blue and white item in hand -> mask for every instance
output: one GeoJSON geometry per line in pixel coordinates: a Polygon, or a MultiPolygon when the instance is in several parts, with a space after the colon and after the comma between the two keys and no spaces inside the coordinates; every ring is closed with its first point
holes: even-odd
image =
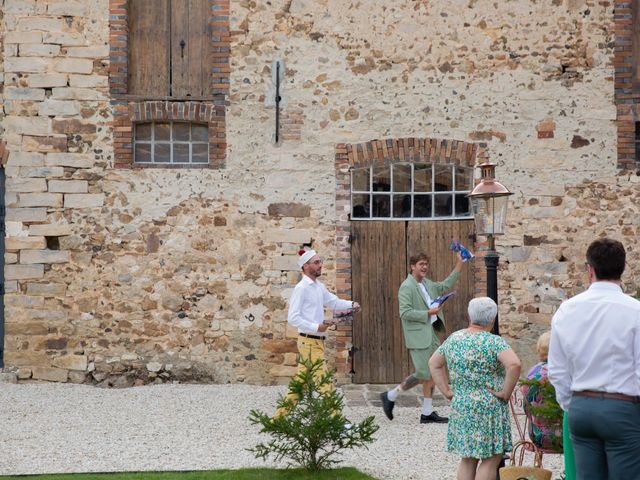
{"type": "Polygon", "coordinates": [[[462,245],[460,243],[457,239],[453,239],[450,245],[450,250],[461,253],[462,260],[465,261],[469,260],[475,257],[476,256],[462,245]]]}

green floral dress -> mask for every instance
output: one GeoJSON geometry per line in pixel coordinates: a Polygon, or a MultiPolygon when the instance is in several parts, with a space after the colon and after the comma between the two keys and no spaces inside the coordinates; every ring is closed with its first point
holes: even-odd
{"type": "Polygon", "coordinates": [[[498,358],[499,354],[510,347],[503,339],[488,332],[473,333],[466,330],[461,330],[454,333],[438,348],[438,352],[445,357],[450,377],[453,393],[447,439],[447,450],[467,457],[481,459],[511,450],[512,446],[511,431],[508,408],[508,403],[501,401],[487,390],[499,391],[503,386],[505,370],[498,358]]]}

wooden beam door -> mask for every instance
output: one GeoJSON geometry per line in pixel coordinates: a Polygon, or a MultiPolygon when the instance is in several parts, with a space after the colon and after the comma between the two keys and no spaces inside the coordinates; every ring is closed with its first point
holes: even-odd
{"type": "MultiPolygon", "coordinates": [[[[352,298],[362,304],[362,311],[353,321],[353,367],[355,383],[398,383],[414,370],[405,345],[399,315],[398,288],[409,272],[409,257],[420,252],[426,253],[431,258],[429,278],[442,281],[452,270],[455,264],[455,255],[448,249],[452,238],[457,238],[465,245],[470,244],[469,236],[473,230],[473,221],[453,221],[432,222],[372,221],[352,221],[351,253],[352,257],[352,298]]],[[[474,292],[473,275],[469,265],[465,265],[457,287],[458,293],[444,305],[448,334],[467,325],[466,307],[474,292]]]]}

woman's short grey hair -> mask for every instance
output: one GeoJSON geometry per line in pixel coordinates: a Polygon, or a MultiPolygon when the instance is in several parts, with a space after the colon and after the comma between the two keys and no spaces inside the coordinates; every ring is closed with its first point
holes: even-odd
{"type": "Polygon", "coordinates": [[[497,305],[490,297],[481,297],[479,298],[475,298],[470,301],[468,307],[468,313],[471,323],[475,325],[484,326],[490,325],[494,321],[498,310],[497,305]]]}

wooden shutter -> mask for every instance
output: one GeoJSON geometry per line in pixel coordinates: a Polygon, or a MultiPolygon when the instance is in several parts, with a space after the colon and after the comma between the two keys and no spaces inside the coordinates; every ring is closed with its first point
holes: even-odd
{"type": "Polygon", "coordinates": [[[170,35],[170,0],[131,0],[129,4],[129,14],[130,18],[129,27],[129,60],[128,64],[129,84],[129,94],[155,97],[170,95],[170,61],[169,57],[170,35]]]}
{"type": "Polygon", "coordinates": [[[171,36],[172,96],[177,97],[202,97],[209,96],[211,91],[211,36],[210,32],[211,6],[210,0],[182,0],[172,2],[171,36]]]}

